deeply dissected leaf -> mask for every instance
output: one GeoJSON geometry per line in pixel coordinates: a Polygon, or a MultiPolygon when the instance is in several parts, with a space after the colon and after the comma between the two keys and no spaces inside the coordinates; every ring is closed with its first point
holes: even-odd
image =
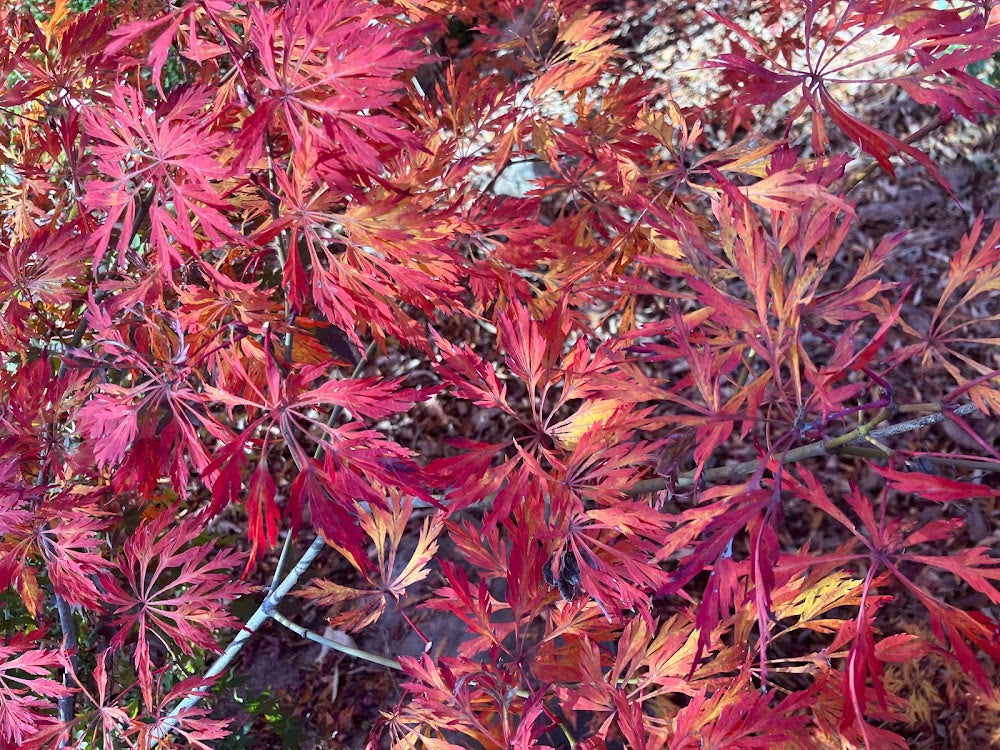
{"type": "Polygon", "coordinates": [[[825,113],[836,126],[892,175],[891,155],[904,154],[915,159],[949,191],[948,183],[925,152],[847,112],[832,92],[844,84],[865,80],[872,85],[898,86],[921,103],[938,107],[946,120],[957,114],[968,117],[997,111],[1000,102],[995,90],[986,90],[975,78],[964,73],[963,67],[990,55],[997,39],[995,26],[989,27],[981,13],[962,14],[947,8],[906,1],[873,8],[860,1],[809,0],[777,23],[784,32],[761,44],[737,22],[720,15],[713,16],[754,50],[721,55],[708,65],[724,69],[731,81],[738,84],[737,101],[740,105],[770,104],[798,89],[798,98],[789,115],[789,124],[807,109],[812,110],[812,144],[816,153],[825,153],[830,143],[821,115],[825,113]],[[796,48],[805,48],[805,53],[795,57],[796,48]],[[871,34],[868,45],[860,42],[871,34]]]}
{"type": "Polygon", "coordinates": [[[438,548],[437,538],[443,529],[441,523],[427,518],[420,531],[415,548],[407,561],[400,566],[397,562],[397,554],[413,510],[412,499],[407,499],[388,509],[371,506],[360,513],[359,524],[374,545],[377,559],[374,573],[366,561],[354,557],[354,550],[338,546],[335,540],[330,539],[365,578],[369,588],[358,588],[345,586],[329,580],[317,579],[298,591],[298,595],[326,606],[340,606],[341,610],[328,618],[331,625],[353,631],[359,631],[378,620],[386,609],[386,597],[391,596],[398,601],[405,597],[407,588],[427,577],[430,572],[427,567],[438,548]]]}
{"type": "Polygon", "coordinates": [[[64,658],[57,650],[44,647],[40,642],[42,631],[31,634],[16,634],[0,643],[0,701],[2,705],[0,712],[0,741],[9,746],[20,746],[41,728],[54,722],[55,699],[72,694],[73,690],[65,686],[55,678],[55,672],[64,662],[64,658]]]}
{"type": "Polygon", "coordinates": [[[212,127],[209,96],[205,90],[191,90],[179,93],[157,111],[149,107],[140,91],[122,86],[112,92],[112,110],[90,109],[83,112],[84,129],[98,145],[95,150],[104,179],[93,179],[87,186],[87,202],[94,208],[106,212],[106,218],[92,239],[95,262],[99,262],[111,246],[113,229],[121,221],[114,249],[122,260],[136,231],[140,213],[144,209],[150,223],[149,238],[154,261],[164,269],[176,268],[184,259],[175,244],[192,251],[197,249],[199,233],[204,233],[216,242],[234,234],[222,212],[228,205],[213,185],[228,174],[216,156],[227,136],[212,127]]]}
{"type": "Polygon", "coordinates": [[[101,576],[106,601],[114,607],[116,632],[111,644],[119,649],[129,642],[146,706],[152,706],[152,663],[150,657],[150,641],[155,638],[190,655],[194,648],[218,650],[214,630],[236,625],[236,620],[226,609],[226,603],[251,590],[249,585],[233,578],[233,571],[246,557],[235,550],[214,550],[211,542],[197,543],[203,521],[195,516],[177,520],[168,512],[160,515],[156,520],[144,522],[125,543],[115,563],[123,581],[107,574],[101,576]]]}

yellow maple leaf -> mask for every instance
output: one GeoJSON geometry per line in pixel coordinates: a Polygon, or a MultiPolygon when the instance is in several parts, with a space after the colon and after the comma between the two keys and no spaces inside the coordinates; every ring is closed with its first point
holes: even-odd
{"type": "Polygon", "coordinates": [[[620,405],[618,401],[607,399],[595,399],[586,403],[576,412],[566,419],[550,428],[549,433],[559,448],[568,451],[573,451],[585,433],[596,427],[604,425],[613,416],[620,405]]]}

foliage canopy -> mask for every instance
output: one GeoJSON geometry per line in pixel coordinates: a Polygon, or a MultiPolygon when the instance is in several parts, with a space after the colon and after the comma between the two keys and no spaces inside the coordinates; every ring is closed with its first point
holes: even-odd
{"type": "Polygon", "coordinates": [[[78,9],[61,0],[34,8],[7,3],[0,57],[2,227],[0,231],[0,586],[13,589],[0,642],[0,745],[8,748],[206,746],[226,735],[225,723],[197,704],[206,654],[220,650],[220,630],[239,627],[231,603],[251,594],[278,540],[315,534],[355,572],[349,581],[314,579],[294,593],[329,608],[331,626],[358,635],[391,610],[456,617],[468,634],[448,655],[399,656],[406,696],[377,722],[371,747],[783,748],[903,747],[903,689],[891,670],[932,658],[968,674],[988,696],[997,658],[1000,563],[962,529],[972,513],[1000,495],[981,479],[1000,467],[992,419],[1000,410],[1000,228],[974,216],[947,269],[924,318],[913,315],[913,284],[891,273],[902,234],[860,249],[849,190],[877,167],[892,175],[905,159],[951,190],[918,134],[891,133],[853,113],[851,87],[896,91],[923,106],[931,128],[1000,111],[1000,92],[970,73],[1000,52],[1000,20],[989,4],[962,0],[768,0],[752,9],[760,24],[697,8],[730,42],[701,75],[717,75],[719,97],[701,107],[629,64],[615,34],[618,8],[575,0],[449,0],[125,1],[78,9]],[[955,426],[977,454],[939,453],[901,435],[943,421],[955,426]],[[901,630],[885,613],[905,602],[927,626],[901,630]],[[413,423],[435,409],[450,427],[414,437],[413,423]],[[500,179],[530,164],[529,187],[500,193],[500,179]],[[784,125],[769,136],[751,129],[767,107],[784,125]],[[245,535],[214,538],[220,517],[238,518],[245,535]]]}

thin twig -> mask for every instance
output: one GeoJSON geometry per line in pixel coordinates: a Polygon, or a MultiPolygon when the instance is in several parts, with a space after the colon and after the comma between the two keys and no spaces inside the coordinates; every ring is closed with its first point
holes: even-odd
{"type": "MultiPolygon", "coordinates": [[[[61,647],[64,652],[69,651],[77,645],[78,635],[71,608],[68,602],[59,594],[54,592],[55,603],[62,635],[62,642],[61,647]]],[[[75,693],[69,693],[58,697],[58,712],[60,721],[66,723],[71,722],[75,714],[75,693]]],[[[69,672],[64,670],[63,683],[65,687],[74,687],[75,680],[69,672]]],[[[69,658],[74,673],[78,673],[80,667],[78,655],[74,654],[69,658]]]]}
{"type": "Polygon", "coordinates": [[[382,656],[326,638],[296,623],[280,613],[275,608],[266,612],[270,617],[288,629],[302,637],[326,647],[351,656],[402,672],[402,666],[398,661],[382,656]]]}
{"type": "MultiPolygon", "coordinates": [[[[935,466],[963,469],[971,471],[981,471],[989,473],[1000,472],[1000,461],[985,459],[953,458],[944,456],[924,455],[918,455],[919,461],[935,466]]],[[[841,455],[846,455],[872,459],[884,457],[885,453],[880,449],[858,445],[844,447],[837,452],[841,455]]]]}
{"type": "MultiPolygon", "coordinates": [[[[864,425],[834,438],[819,441],[790,450],[776,457],[782,465],[812,458],[836,454],[848,446],[862,445],[939,423],[947,419],[948,414],[944,410],[914,419],[873,429],[867,429],[864,425]]],[[[665,479],[651,479],[638,482],[626,493],[633,496],[661,491],[670,487],[681,488],[693,486],[695,471],[681,473],[673,483],[665,479]]],[[[712,482],[736,478],[754,473],[760,468],[762,462],[758,459],[706,470],[702,475],[704,481],[712,482]]],[[[950,411],[958,416],[979,412],[973,404],[965,404],[950,411]]]]}

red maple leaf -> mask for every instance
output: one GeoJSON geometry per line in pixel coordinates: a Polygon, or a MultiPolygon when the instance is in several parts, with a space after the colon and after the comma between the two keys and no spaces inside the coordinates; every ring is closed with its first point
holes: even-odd
{"type": "Polygon", "coordinates": [[[260,155],[268,129],[275,121],[297,147],[310,140],[326,144],[335,151],[330,166],[338,183],[350,184],[350,176],[358,173],[377,174],[381,168],[379,145],[417,144],[412,135],[403,130],[401,121],[388,111],[403,88],[395,76],[428,60],[411,46],[411,31],[394,24],[390,16],[378,6],[350,0],[294,0],[268,10],[258,5],[251,5],[250,40],[258,57],[260,90],[253,114],[245,121],[237,145],[251,163],[260,155]]]}
{"type": "Polygon", "coordinates": [[[204,527],[204,519],[196,515],[178,519],[167,511],[153,521],[144,521],[125,542],[115,564],[121,579],[110,574],[101,575],[106,601],[114,607],[116,633],[112,639],[112,647],[121,648],[134,637],[134,660],[142,693],[148,707],[153,705],[150,638],[158,638],[169,651],[178,648],[189,656],[196,648],[219,651],[214,634],[215,629],[238,626],[238,621],[225,609],[228,602],[251,590],[252,586],[234,579],[234,571],[246,558],[246,554],[233,549],[215,550],[212,541],[197,543],[204,527]]]}
{"type": "Polygon", "coordinates": [[[0,743],[5,747],[19,747],[42,727],[54,722],[55,699],[72,694],[73,690],[66,687],[49,675],[55,670],[64,666],[64,656],[56,650],[38,647],[45,631],[38,630],[30,634],[16,634],[6,641],[0,641],[0,743]]]}
{"type": "Polygon", "coordinates": [[[107,215],[91,239],[96,264],[103,258],[116,234],[115,249],[121,263],[132,242],[141,210],[145,209],[149,223],[148,240],[157,265],[167,273],[185,261],[177,247],[197,252],[201,236],[221,244],[224,238],[239,239],[222,212],[229,206],[213,184],[229,174],[216,155],[227,143],[230,135],[214,126],[209,91],[190,88],[178,91],[156,108],[150,106],[140,91],[120,84],[111,91],[111,107],[85,109],[82,114],[85,132],[93,141],[101,176],[86,184],[86,205],[107,215]]]}

